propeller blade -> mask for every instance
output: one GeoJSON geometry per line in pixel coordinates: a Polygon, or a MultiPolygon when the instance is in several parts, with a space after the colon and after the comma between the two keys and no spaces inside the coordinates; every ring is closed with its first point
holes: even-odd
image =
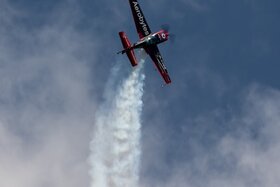
{"type": "Polygon", "coordinates": [[[169,34],[169,38],[172,44],[173,43],[174,43],[176,38],[175,34],[171,33],[169,33],[170,27],[170,25],[168,24],[163,24],[161,25],[161,29],[162,29],[168,32],[169,34]]]}
{"type": "Polygon", "coordinates": [[[173,43],[174,43],[176,39],[176,35],[171,33],[170,35],[169,33],[169,38],[172,44],[173,43]]]}
{"type": "Polygon", "coordinates": [[[166,31],[168,32],[170,30],[170,26],[168,24],[165,24],[161,25],[161,28],[166,31]]]}

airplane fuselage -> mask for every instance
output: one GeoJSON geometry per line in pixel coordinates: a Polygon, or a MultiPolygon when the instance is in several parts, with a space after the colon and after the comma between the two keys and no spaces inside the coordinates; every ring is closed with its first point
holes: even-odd
{"type": "Polygon", "coordinates": [[[132,45],[132,48],[144,48],[152,45],[156,45],[164,42],[168,40],[168,36],[169,36],[168,32],[164,30],[160,30],[160,31],[153,34],[147,35],[149,36],[144,37],[139,41],[132,45]]]}
{"type": "Polygon", "coordinates": [[[167,84],[171,83],[171,79],[170,78],[166,67],[164,64],[163,59],[157,46],[157,45],[166,41],[167,41],[169,36],[168,29],[163,29],[155,33],[152,33],[147,22],[138,2],[138,0],[129,0],[129,2],[134,20],[137,32],[140,39],[140,40],[135,43],[132,46],[127,36],[124,31],[119,32],[119,36],[121,40],[123,46],[123,50],[119,51],[118,54],[122,54],[126,53],[127,56],[130,62],[133,67],[138,65],[136,64],[138,64],[136,56],[134,52],[134,49],[139,48],[143,48],[150,57],[154,63],[165,82],[167,84]]]}
{"type": "Polygon", "coordinates": [[[129,47],[119,52],[123,53],[122,54],[130,50],[136,49],[139,48],[144,48],[144,49],[150,46],[154,46],[158,44],[162,43],[168,40],[169,36],[169,34],[168,32],[164,30],[161,30],[157,32],[149,35],[140,39],[140,40],[129,47]]]}
{"type": "Polygon", "coordinates": [[[147,47],[151,45],[155,45],[159,44],[168,40],[168,32],[164,30],[162,30],[153,34],[151,34],[143,38],[138,42],[137,41],[134,45],[133,43],[133,48],[143,48],[147,47]]]}

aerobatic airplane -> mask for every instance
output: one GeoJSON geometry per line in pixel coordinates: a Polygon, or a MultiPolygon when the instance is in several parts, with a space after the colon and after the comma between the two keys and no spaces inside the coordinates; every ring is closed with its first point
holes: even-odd
{"type": "Polygon", "coordinates": [[[124,48],[125,49],[117,53],[122,53],[122,54],[126,53],[132,65],[132,66],[136,66],[138,63],[135,56],[134,51],[134,49],[139,48],[143,48],[151,58],[159,71],[165,82],[167,84],[171,83],[171,80],[168,74],[168,72],[163,62],[163,59],[161,55],[157,46],[157,44],[159,44],[168,40],[169,36],[168,30],[167,29],[163,29],[155,33],[152,33],[145,18],[143,13],[137,0],[129,0],[129,1],[133,16],[136,27],[140,40],[132,45],[131,44],[127,36],[126,36],[125,32],[119,32],[119,35],[124,48]]]}

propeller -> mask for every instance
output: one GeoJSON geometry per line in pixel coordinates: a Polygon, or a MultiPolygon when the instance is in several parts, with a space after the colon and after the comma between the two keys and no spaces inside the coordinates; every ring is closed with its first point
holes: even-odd
{"type": "Polygon", "coordinates": [[[170,35],[169,33],[169,37],[172,44],[173,43],[176,41],[176,35],[172,33],[170,35]]]}
{"type": "Polygon", "coordinates": [[[162,26],[161,24],[161,29],[162,29],[168,32],[169,34],[169,36],[171,43],[174,43],[176,38],[175,34],[171,33],[169,33],[170,27],[170,25],[169,24],[163,24],[162,26]]]}
{"type": "Polygon", "coordinates": [[[169,32],[170,26],[169,24],[163,24],[162,26],[161,24],[161,29],[166,30],[168,32],[169,32]]]}

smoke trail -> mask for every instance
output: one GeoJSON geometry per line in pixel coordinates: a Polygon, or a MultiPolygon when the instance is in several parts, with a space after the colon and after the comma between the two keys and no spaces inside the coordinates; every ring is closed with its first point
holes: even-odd
{"type": "Polygon", "coordinates": [[[96,126],[91,144],[91,152],[90,159],[91,169],[90,174],[92,178],[91,187],[138,187],[140,154],[140,139],[141,131],[140,116],[143,104],[142,101],[144,78],[145,77],[142,71],[144,60],[141,60],[137,68],[134,69],[129,76],[125,79],[116,87],[116,81],[120,72],[120,67],[118,66],[113,68],[105,93],[105,101],[96,115],[96,126]]]}

